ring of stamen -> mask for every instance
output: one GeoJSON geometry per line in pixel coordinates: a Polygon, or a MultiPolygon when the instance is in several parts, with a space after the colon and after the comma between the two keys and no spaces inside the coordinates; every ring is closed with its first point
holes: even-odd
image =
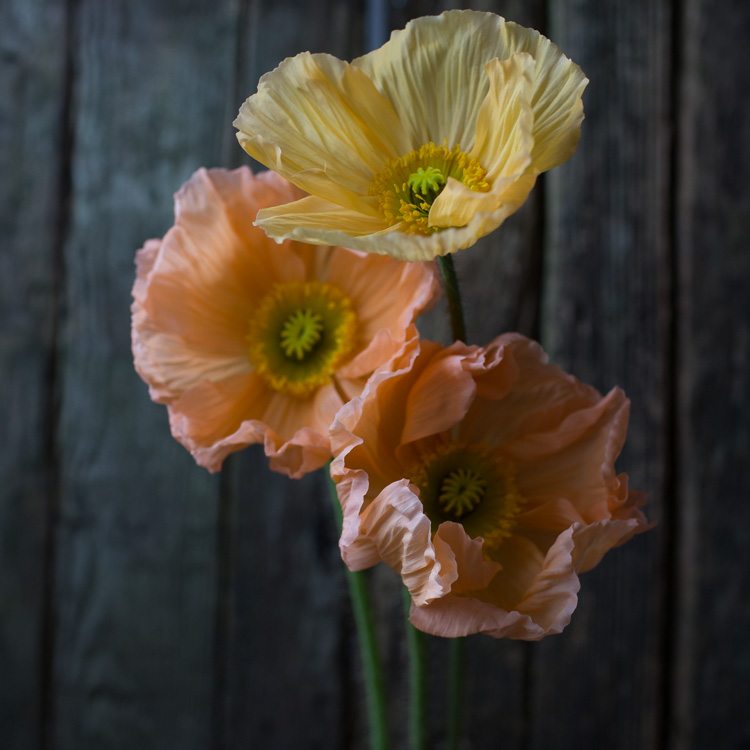
{"type": "Polygon", "coordinates": [[[329,382],[337,368],[350,353],[354,343],[356,328],[356,318],[351,301],[340,289],[330,284],[315,281],[276,284],[262,300],[249,324],[248,335],[248,357],[255,371],[275,390],[292,396],[303,397],[329,382]]]}
{"type": "Polygon", "coordinates": [[[380,209],[389,224],[401,224],[402,231],[427,235],[442,229],[429,226],[429,213],[432,205],[444,188],[449,178],[456,179],[470,189],[479,192],[487,192],[490,188],[485,169],[457,145],[452,148],[430,142],[392,161],[372,179],[369,193],[377,198],[380,209]]]}
{"type": "Polygon", "coordinates": [[[298,310],[293,312],[283,325],[280,336],[280,344],[285,356],[301,360],[310,353],[320,340],[324,326],[322,316],[308,309],[298,310]]]}
{"type": "Polygon", "coordinates": [[[472,512],[482,501],[487,485],[487,480],[474,470],[461,467],[450,472],[442,480],[437,501],[441,509],[448,515],[452,515],[459,519],[466,514],[472,512]]]}
{"type": "Polygon", "coordinates": [[[420,497],[425,513],[430,518],[434,531],[443,521],[455,521],[461,523],[472,538],[483,536],[485,551],[490,551],[510,535],[523,502],[515,477],[515,465],[495,449],[482,445],[460,444],[449,442],[422,451],[418,463],[407,473],[420,491],[420,497]]]}

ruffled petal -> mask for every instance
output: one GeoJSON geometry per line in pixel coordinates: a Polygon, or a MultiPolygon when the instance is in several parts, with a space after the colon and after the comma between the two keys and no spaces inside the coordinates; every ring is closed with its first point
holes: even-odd
{"type": "Polygon", "coordinates": [[[444,522],[438,527],[434,538],[443,542],[450,548],[454,557],[458,575],[451,587],[451,594],[464,594],[478,591],[487,587],[499,570],[499,564],[485,557],[483,550],[484,542],[481,538],[471,538],[466,532],[462,524],[453,522],[444,522]]]}
{"type": "Polygon", "coordinates": [[[152,398],[167,402],[202,379],[216,379],[248,371],[246,334],[253,307],[275,282],[294,278],[303,274],[303,266],[293,257],[283,264],[278,262],[279,249],[259,230],[252,227],[250,221],[258,207],[291,194],[291,189],[274,178],[255,178],[247,168],[232,171],[199,169],[175,196],[175,225],[161,241],[151,240],[137,256],[137,276],[133,291],[132,340],[136,369],[149,385],[152,398]],[[248,243],[255,250],[247,253],[248,243]]]}
{"type": "Polygon", "coordinates": [[[505,446],[505,452],[516,461],[518,468],[517,482],[521,493],[528,503],[537,505],[559,498],[567,498],[585,520],[590,521],[609,518],[612,499],[618,497],[621,485],[614,469],[614,463],[623,446],[627,431],[629,403],[620,389],[614,389],[594,406],[574,412],[564,419],[554,431],[527,435],[505,446]]]}
{"type": "MultiPolygon", "coordinates": [[[[400,574],[415,603],[425,604],[446,594],[457,575],[455,563],[447,548],[443,547],[440,561],[431,537],[431,521],[424,515],[421,503],[407,480],[403,479],[387,486],[358,515],[359,525],[357,534],[349,541],[342,536],[340,545],[343,559],[351,570],[359,570],[373,565],[382,560],[400,574]]],[[[344,513],[349,508],[344,502],[344,513]]]]}
{"type": "Polygon", "coordinates": [[[432,635],[448,638],[455,638],[475,634],[484,634],[499,638],[538,640],[545,635],[544,631],[527,616],[515,611],[507,611],[480,600],[464,596],[449,596],[437,600],[426,606],[411,605],[409,620],[415,628],[432,635]]]}
{"type": "Polygon", "coordinates": [[[389,43],[352,62],[369,76],[392,103],[411,140],[411,149],[428,142],[458,144],[467,152],[474,147],[478,114],[491,85],[484,66],[494,59],[505,60],[520,52],[529,54],[535,61],[530,83],[530,100],[534,117],[532,162],[534,171],[538,173],[562,162],[571,155],[577,143],[583,113],[581,96],[587,81],[580,68],[565,57],[556,45],[533,29],[527,29],[491,13],[469,10],[451,10],[436,16],[414,19],[402,30],[393,32],[389,43]]]}
{"type": "MultiPolygon", "coordinates": [[[[365,252],[391,256],[404,261],[429,261],[441,256],[471,247],[482,237],[500,226],[517,208],[516,204],[507,203],[492,211],[476,213],[466,226],[443,229],[429,235],[409,234],[401,224],[369,234],[356,234],[341,230],[336,225],[296,224],[285,221],[278,225],[264,212],[263,229],[276,240],[291,239],[312,244],[336,245],[365,252]]],[[[535,178],[527,173],[520,180],[528,182],[528,190],[532,188],[535,178]]]]}
{"type": "Polygon", "coordinates": [[[388,363],[370,377],[361,395],[345,404],[336,415],[330,427],[331,444],[335,457],[332,467],[332,474],[337,482],[342,481],[354,467],[365,471],[368,478],[368,486],[371,497],[377,494],[393,479],[405,476],[403,467],[394,448],[398,445],[403,431],[403,410],[397,407],[405,402],[413,378],[417,377],[431,353],[440,348],[435,343],[420,340],[415,327],[411,327],[400,352],[388,363]],[[426,351],[424,358],[418,355],[426,351]]]}
{"type": "Polygon", "coordinates": [[[533,120],[530,103],[532,59],[527,53],[519,53],[506,60],[495,59],[486,64],[485,69],[490,82],[490,89],[479,111],[476,129],[476,142],[469,155],[487,169],[487,178],[491,186],[488,192],[473,191],[457,180],[450,178],[442,192],[433,203],[429,215],[429,226],[439,227],[465,226],[476,213],[496,210],[502,205],[519,208],[533,186],[533,179],[521,179],[530,163],[533,144],[532,129],[533,120]]]}
{"type": "Polygon", "coordinates": [[[479,379],[480,387],[479,396],[460,428],[462,437],[472,442],[488,442],[504,447],[523,436],[540,433],[559,434],[559,426],[569,414],[596,404],[601,398],[598,392],[549,362],[546,354],[536,342],[517,334],[503,334],[485,348],[497,361],[497,365],[479,379]]]}
{"type": "Polygon", "coordinates": [[[186,392],[169,406],[170,425],[173,436],[190,451],[197,463],[211,471],[218,471],[227,455],[254,443],[262,443],[272,469],[297,478],[324,465],[331,458],[330,443],[321,423],[325,424],[341,404],[334,390],[319,392],[314,399],[302,400],[283,396],[272,391],[258,375],[251,373],[225,379],[219,382],[204,381],[186,392]]]}
{"type": "Polygon", "coordinates": [[[403,30],[394,31],[389,41],[379,48],[355,60],[352,64],[362,69],[392,103],[411,141],[410,148],[414,149],[428,142],[458,144],[466,152],[473,146],[478,111],[490,85],[484,73],[484,64],[497,57],[504,59],[513,53],[510,36],[515,34],[536,33],[510,24],[494,14],[474,11],[455,10],[410,21],[403,30]]]}
{"type": "Polygon", "coordinates": [[[372,214],[374,203],[366,198],[371,179],[387,162],[407,150],[398,118],[387,98],[378,92],[370,79],[358,68],[329,55],[306,53],[285,60],[274,70],[260,79],[257,93],[245,101],[234,124],[240,144],[252,156],[308,192],[338,205],[372,214]]]}
{"type": "Polygon", "coordinates": [[[506,550],[503,570],[484,591],[468,596],[451,594],[426,606],[412,606],[410,620],[414,626],[428,633],[445,637],[458,637],[480,632],[498,638],[508,638],[535,641],[548,635],[562,632],[576,607],[580,584],[573,565],[573,529],[561,535],[542,560],[527,547],[517,545],[513,551],[506,550]],[[513,567],[514,562],[522,567],[513,567]]]}
{"type": "Polygon", "coordinates": [[[466,413],[475,396],[476,388],[474,380],[464,365],[464,357],[476,351],[459,342],[449,349],[437,352],[414,381],[409,393],[405,407],[403,431],[399,443],[403,445],[447,430],[459,422],[466,413]]]}
{"type": "Polygon", "coordinates": [[[388,229],[388,225],[383,218],[376,215],[367,214],[339,206],[316,196],[309,196],[288,204],[261,210],[254,223],[273,238],[297,239],[314,244],[336,244],[326,241],[326,232],[335,231],[339,237],[369,235],[388,229]]]}

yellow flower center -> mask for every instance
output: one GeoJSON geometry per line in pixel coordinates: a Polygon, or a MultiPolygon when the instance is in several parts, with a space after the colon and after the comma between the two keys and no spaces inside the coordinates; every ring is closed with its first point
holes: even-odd
{"type": "Polygon", "coordinates": [[[459,468],[448,473],[441,481],[437,503],[441,510],[447,515],[452,515],[459,518],[473,511],[482,501],[488,481],[473,469],[459,468]]]}
{"type": "Polygon", "coordinates": [[[280,336],[280,344],[286,356],[302,360],[313,350],[320,340],[324,326],[322,316],[309,309],[295,311],[283,325],[280,336]]]}
{"type": "Polygon", "coordinates": [[[428,217],[433,203],[446,185],[448,178],[454,178],[476,192],[486,192],[491,188],[486,178],[486,170],[475,160],[462,151],[458,145],[450,149],[446,145],[440,146],[430,142],[417,149],[392,161],[374,177],[370,187],[370,194],[376,196],[383,215],[390,224],[401,223],[404,231],[426,235],[441,229],[429,226],[428,217]]]}
{"type": "Polygon", "coordinates": [[[331,380],[336,369],[352,350],[356,328],[356,316],[353,310],[351,300],[333,285],[320,282],[292,282],[275,285],[263,299],[250,323],[248,332],[249,358],[254,368],[274,390],[298,397],[304,397],[331,380]]]}
{"type": "Polygon", "coordinates": [[[448,443],[423,455],[417,467],[409,475],[420,490],[420,496],[426,515],[431,519],[434,530],[443,521],[461,522],[471,537],[484,537],[486,549],[494,546],[510,535],[523,502],[516,483],[514,464],[494,450],[485,446],[448,443]]]}

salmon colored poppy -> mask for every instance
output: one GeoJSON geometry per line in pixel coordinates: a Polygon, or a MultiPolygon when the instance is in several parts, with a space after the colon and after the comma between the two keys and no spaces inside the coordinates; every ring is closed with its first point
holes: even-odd
{"type": "Polygon", "coordinates": [[[494,230],[525,201],[539,174],[567,160],[576,148],[583,116],[582,93],[587,81],[580,69],[543,35],[487,12],[456,10],[412,21],[380,48],[349,63],[328,55],[304,53],[288,59],[260,79],[257,92],[244,102],[234,123],[240,144],[251,156],[280,173],[311,195],[290,204],[260,211],[257,222],[270,236],[323,244],[337,244],[409,260],[427,260],[471,246],[482,236],[494,230]]]}
{"type": "Polygon", "coordinates": [[[342,404],[361,390],[369,374],[399,350],[417,315],[433,300],[438,286],[433,270],[425,264],[409,264],[335,247],[313,247],[288,241],[279,246],[251,224],[258,210],[301,197],[299,192],[276,173],[254,174],[246,167],[233,171],[200,169],[175,196],[175,223],[162,240],[149,240],[137,255],[137,276],[133,290],[132,341],[136,369],[149,386],[152,399],[167,404],[172,434],[189,450],[199,464],[215,472],[228,454],[253,443],[263,443],[272,468],[296,478],[323,465],[331,456],[327,427],[342,404]]]}
{"type": "Polygon", "coordinates": [[[638,496],[628,493],[627,475],[615,473],[614,464],[626,437],[629,402],[618,387],[603,396],[551,364],[537,344],[517,334],[505,334],[483,349],[457,343],[446,349],[431,342],[411,340],[386,369],[374,375],[360,397],[342,407],[332,427],[332,446],[336,456],[331,468],[345,516],[340,545],[345,563],[356,571],[384,561],[400,574],[412,597],[411,622],[420,629],[439,636],[454,637],[475,633],[530,640],[563,630],[577,604],[578,574],[595,566],[608,550],[647,528],[638,496]]]}

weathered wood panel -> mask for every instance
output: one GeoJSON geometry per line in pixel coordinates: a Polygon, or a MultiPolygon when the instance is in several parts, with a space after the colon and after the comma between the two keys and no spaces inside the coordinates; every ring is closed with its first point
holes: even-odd
{"type": "Polygon", "coordinates": [[[233,71],[236,10],[234,2],[96,2],[76,3],[74,125],[70,235],[65,248],[67,312],[60,368],[64,379],[59,444],[63,464],[55,600],[57,630],[54,681],[54,746],[56,750],[95,748],[205,748],[210,745],[216,583],[216,484],[169,436],[165,408],[150,404],[145,388],[132,369],[129,334],[129,310],[134,251],[148,236],[160,236],[172,222],[171,194],[199,165],[218,161],[227,120],[227,89],[233,71]]]}
{"type": "Polygon", "coordinates": [[[680,604],[674,620],[680,636],[675,661],[675,749],[744,750],[750,746],[750,566],[750,548],[747,542],[750,519],[747,466],[750,449],[750,200],[747,177],[750,172],[750,69],[745,58],[750,37],[750,4],[739,1],[721,3],[687,0],[682,24],[679,153],[676,176],[678,195],[676,222],[680,278],[677,297],[680,316],[676,374],[679,382],[677,500],[682,520],[679,531],[680,563],[680,604]]]}
{"type": "MultiPolygon", "coordinates": [[[[363,692],[355,681],[359,665],[353,628],[326,481],[322,474],[295,481],[270,472],[261,451],[256,448],[232,459],[227,482],[224,557],[224,608],[222,654],[223,685],[219,702],[221,748],[266,747],[344,748],[353,746],[362,725],[363,692]]],[[[259,77],[286,57],[302,51],[330,52],[346,59],[361,52],[364,27],[364,4],[335,0],[320,2],[288,2],[252,2],[247,6],[239,36],[238,74],[229,124],[245,98],[256,90],[259,77]]],[[[234,144],[226,156],[231,163],[251,163],[238,145],[234,144]]]]}
{"type": "Polygon", "coordinates": [[[544,268],[542,341],[555,361],[603,391],[620,384],[633,400],[628,441],[618,466],[631,474],[631,486],[648,490],[648,514],[660,527],[607,556],[598,569],[583,577],[578,608],[566,633],[533,647],[532,748],[661,748],[660,730],[665,584],[664,578],[665,532],[671,522],[663,502],[668,456],[669,363],[667,359],[669,328],[669,207],[671,16],[666,2],[603,3],[587,1],[551,4],[550,35],[585,70],[591,82],[584,98],[586,118],[579,150],[570,162],[547,176],[547,243],[544,268]]]}
{"type": "Polygon", "coordinates": [[[47,519],[54,491],[54,463],[50,436],[54,406],[52,367],[55,334],[57,266],[63,197],[64,131],[66,47],[64,2],[18,2],[0,4],[0,150],[0,321],[0,371],[4,390],[0,403],[0,641],[0,744],[9,750],[24,750],[35,746],[40,738],[45,650],[43,646],[44,633],[47,519]]]}

